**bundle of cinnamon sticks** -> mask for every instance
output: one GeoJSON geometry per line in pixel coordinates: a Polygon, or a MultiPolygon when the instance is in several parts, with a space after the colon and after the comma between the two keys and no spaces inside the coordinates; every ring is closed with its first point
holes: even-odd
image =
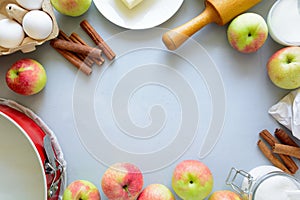
{"type": "Polygon", "coordinates": [[[296,158],[300,159],[300,148],[298,144],[282,129],[279,128],[274,131],[274,136],[267,130],[262,130],[259,134],[261,138],[257,143],[258,146],[261,151],[272,164],[285,172],[290,174],[294,174],[298,171],[298,167],[296,163],[292,158],[296,158]]]}
{"type": "Polygon", "coordinates": [[[92,66],[95,64],[102,65],[105,60],[102,56],[102,52],[109,60],[113,60],[115,58],[115,54],[112,50],[103,39],[91,25],[87,20],[83,20],[80,24],[82,28],[90,37],[93,41],[97,47],[92,47],[87,44],[77,33],[73,33],[69,36],[60,30],[58,37],[50,41],[50,45],[59,53],[77,68],[87,75],[90,75],[92,72],[92,66]]]}

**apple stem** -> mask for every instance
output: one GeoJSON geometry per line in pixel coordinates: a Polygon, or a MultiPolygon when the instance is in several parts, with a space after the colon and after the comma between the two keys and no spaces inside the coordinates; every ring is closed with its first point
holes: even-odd
{"type": "Polygon", "coordinates": [[[287,63],[290,64],[293,60],[294,59],[290,56],[287,56],[287,63]]]}
{"type": "Polygon", "coordinates": [[[126,185],[124,185],[123,188],[128,194],[129,197],[131,197],[131,194],[129,190],[128,191],[128,186],[126,185]]]}

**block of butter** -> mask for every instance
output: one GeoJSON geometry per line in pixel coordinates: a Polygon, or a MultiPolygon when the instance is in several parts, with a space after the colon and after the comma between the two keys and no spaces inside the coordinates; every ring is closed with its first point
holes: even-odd
{"type": "Polygon", "coordinates": [[[134,8],[136,6],[144,0],[122,0],[123,3],[130,9],[134,8]]]}

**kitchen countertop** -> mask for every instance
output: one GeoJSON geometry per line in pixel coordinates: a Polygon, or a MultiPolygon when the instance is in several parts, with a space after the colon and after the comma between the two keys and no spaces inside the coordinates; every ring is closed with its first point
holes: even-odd
{"type": "MultiPolygon", "coordinates": [[[[182,133],[179,138],[188,138],[186,149],[178,154],[173,153],[177,147],[169,149],[169,155],[176,157],[170,158],[157,156],[165,155],[159,147],[171,147],[174,128],[178,128],[171,120],[179,120],[178,113],[173,106],[174,102],[181,101],[180,96],[175,97],[163,91],[164,85],[160,87],[159,83],[150,84],[150,88],[144,87],[142,91],[150,93],[139,93],[135,89],[130,95],[128,100],[129,108],[137,112],[138,116],[130,116],[134,124],[142,123],[147,125],[149,119],[141,114],[148,113],[150,107],[161,101],[165,107],[164,123],[159,131],[166,136],[153,135],[139,136],[119,131],[122,122],[115,124],[104,120],[116,120],[107,107],[112,102],[106,102],[113,86],[105,85],[105,81],[118,82],[118,78],[127,78],[121,74],[133,71],[126,71],[126,65],[132,63],[146,70],[150,68],[150,74],[158,71],[157,67],[161,65],[164,70],[170,70],[166,63],[158,63],[157,59],[166,60],[158,55],[169,56],[183,63],[183,58],[156,46],[152,47],[146,42],[153,40],[155,44],[162,47],[160,32],[180,25],[198,15],[204,8],[203,1],[191,0],[186,0],[175,15],[157,28],[146,30],[138,30],[130,32],[113,24],[101,15],[93,3],[87,13],[79,17],[73,18],[56,14],[59,27],[68,34],[74,31],[84,35],[78,24],[86,18],[107,42],[112,45],[117,53],[116,61],[101,68],[94,66],[95,70],[89,78],[79,72],[50,47],[49,42],[37,47],[36,51],[25,54],[18,52],[11,55],[0,57],[0,97],[14,100],[31,109],[43,119],[55,134],[62,148],[67,164],[67,179],[69,183],[77,179],[84,179],[94,182],[99,188],[102,175],[110,163],[118,160],[123,161],[127,158],[114,154],[107,149],[103,141],[96,142],[88,131],[98,131],[88,124],[94,121],[84,116],[91,109],[95,109],[96,123],[104,123],[100,129],[111,131],[111,134],[104,131],[109,141],[116,146],[120,145],[121,149],[130,156],[142,152],[146,154],[142,163],[138,163],[144,172],[145,186],[152,183],[164,183],[171,189],[171,181],[172,171],[178,162],[185,159],[198,159],[205,163],[212,171],[215,181],[213,190],[230,189],[224,183],[231,166],[248,171],[257,166],[269,164],[268,160],[259,151],[256,144],[259,138],[258,133],[265,128],[272,132],[280,126],[268,113],[269,108],[290,91],[275,87],[268,78],[266,70],[266,64],[268,59],[274,52],[283,47],[272,40],[270,35],[265,44],[258,52],[250,54],[241,54],[230,47],[226,37],[226,26],[219,26],[215,24],[210,24],[194,35],[191,49],[185,49],[184,55],[193,54],[197,51],[207,54],[204,58],[210,58],[215,71],[206,73],[201,71],[203,78],[194,77],[191,70],[178,69],[182,75],[187,75],[184,79],[196,94],[191,100],[197,103],[200,124],[194,136],[189,133],[182,133]],[[31,96],[23,96],[13,93],[5,84],[5,73],[14,62],[22,58],[34,58],[44,65],[48,76],[48,81],[44,90],[38,94],[31,96]],[[218,126],[221,134],[212,150],[206,155],[200,157],[200,149],[205,136],[201,131],[209,129],[209,124],[211,127],[218,126]],[[130,35],[137,36],[140,41],[145,43],[145,48],[135,40],[133,47],[125,38],[130,35]],[[212,108],[224,108],[220,113],[216,112],[217,117],[212,115],[212,108]],[[151,87],[163,95],[159,97],[152,96],[151,87]],[[211,80],[222,81],[218,86],[211,86],[211,80]],[[89,126],[85,134],[81,127],[85,125],[89,126]],[[138,108],[134,106],[134,101],[142,104],[138,108]],[[125,43],[116,45],[116,38],[125,43]],[[155,65],[150,65],[151,59],[155,59],[155,65]],[[214,93],[213,88],[224,89],[214,93]],[[83,103],[100,103],[89,106],[83,103]],[[128,44],[128,52],[122,48],[128,44]],[[168,160],[161,165],[156,162],[168,160]],[[197,48],[194,43],[198,43],[202,46],[197,48]],[[210,107],[205,109],[207,100],[210,107]],[[201,80],[197,89],[197,79],[201,80]],[[201,95],[201,89],[207,89],[201,95]],[[161,131],[167,127],[170,131],[161,131]],[[206,117],[213,119],[211,123],[206,117]],[[143,146],[145,141],[150,144],[143,146]],[[217,98],[211,101],[209,97],[217,98]],[[143,112],[137,110],[144,108],[143,112]],[[140,144],[135,144],[136,139],[140,144]],[[149,99],[154,98],[153,103],[149,99]],[[192,80],[188,82],[189,76],[192,80]],[[90,141],[94,142],[89,146],[90,141]],[[219,104],[214,107],[214,103],[219,104]],[[176,126],[172,127],[170,123],[176,126]]],[[[263,1],[250,10],[262,15],[266,20],[267,12],[275,1],[263,1]]],[[[194,65],[202,61],[192,60],[194,65]]],[[[187,113],[190,117],[198,113],[187,113]]],[[[173,94],[172,88],[166,88],[173,94]]],[[[155,82],[163,79],[149,80],[155,82]]],[[[140,158],[133,156],[133,160],[140,158]]],[[[142,125],[137,131],[143,129],[142,125]]],[[[118,100],[113,105],[118,105],[118,100]]],[[[104,200],[104,195],[100,189],[104,200]]]]}

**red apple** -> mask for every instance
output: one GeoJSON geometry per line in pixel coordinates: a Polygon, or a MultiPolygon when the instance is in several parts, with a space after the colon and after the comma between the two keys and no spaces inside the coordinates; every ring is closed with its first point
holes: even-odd
{"type": "Polygon", "coordinates": [[[216,191],[210,196],[208,200],[242,200],[240,196],[234,192],[227,190],[219,190],[221,191],[216,191]]]}
{"type": "Polygon", "coordinates": [[[103,175],[101,182],[102,189],[105,195],[111,200],[135,200],[141,191],[142,190],[144,181],[143,182],[143,177],[142,173],[138,167],[131,163],[116,163],[111,166],[107,169],[103,175]]]}
{"type": "Polygon", "coordinates": [[[266,23],[263,17],[255,13],[243,13],[232,20],[232,21],[229,25],[227,31],[227,37],[230,44],[233,48],[243,53],[251,53],[256,51],[263,46],[268,36],[268,28],[266,23]]]}
{"type": "Polygon", "coordinates": [[[101,200],[100,194],[99,191],[96,186],[92,183],[88,181],[84,180],[77,180],[68,185],[63,194],[63,200],[101,200]]]}
{"type": "Polygon", "coordinates": [[[284,89],[294,89],[300,87],[300,47],[286,47],[279,50],[272,55],[269,59],[267,63],[267,67],[268,75],[271,81],[277,86],[284,89]]]}
{"type": "Polygon", "coordinates": [[[22,95],[32,95],[37,93],[41,91],[45,86],[47,81],[47,77],[46,72],[42,65],[37,61],[32,59],[21,59],[14,63],[7,72],[6,75],[6,82],[9,88],[15,92],[22,95]]]}
{"type": "Polygon", "coordinates": [[[211,172],[207,166],[201,162],[197,160],[184,160],[178,164],[174,170],[172,178],[172,186],[177,195],[181,198],[187,200],[201,200],[208,196],[212,190],[213,186],[213,177],[211,172]]]}
{"type": "Polygon", "coordinates": [[[140,193],[140,194],[137,199],[138,200],[175,200],[175,198],[171,191],[164,185],[160,184],[152,184],[148,186],[140,193]]]}

